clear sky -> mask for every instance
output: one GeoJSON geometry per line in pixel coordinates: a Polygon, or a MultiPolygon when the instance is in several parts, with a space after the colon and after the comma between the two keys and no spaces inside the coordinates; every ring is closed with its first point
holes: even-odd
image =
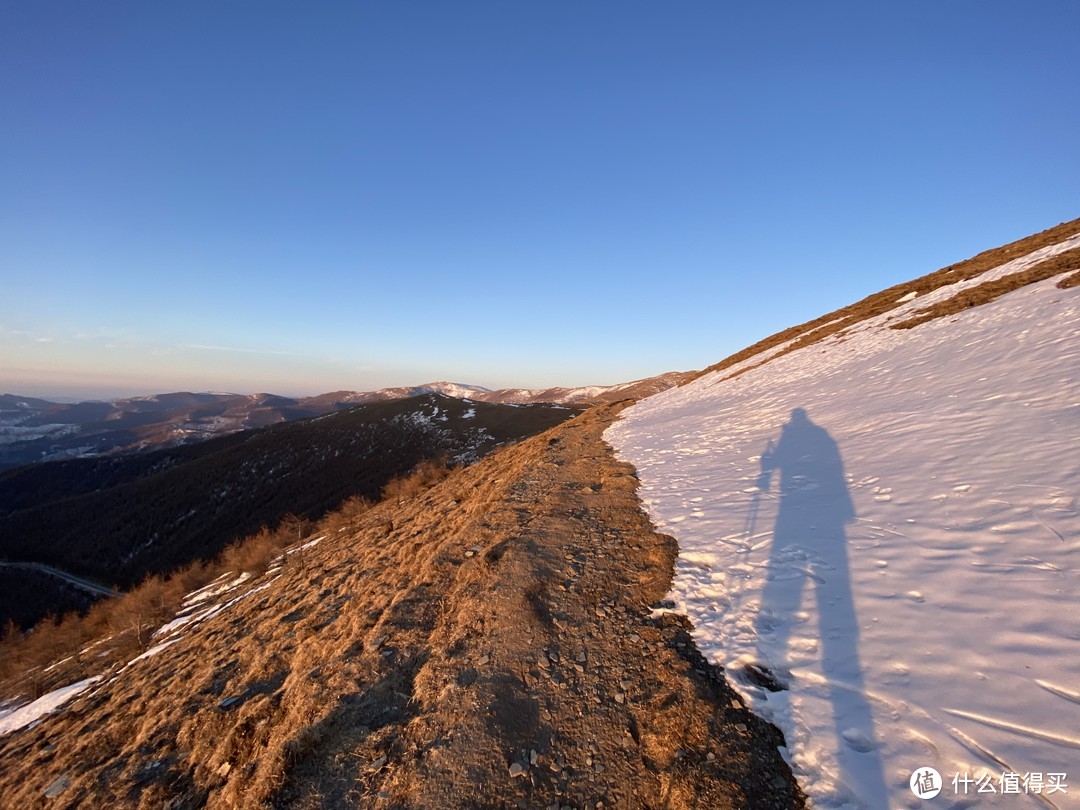
{"type": "Polygon", "coordinates": [[[766,335],[990,247],[1080,216],[1080,5],[1072,0],[772,3],[563,1],[525,2],[63,2],[0,2],[0,391],[69,398],[195,389],[302,394],[449,379],[494,387],[599,384],[706,366],[766,335]]]}

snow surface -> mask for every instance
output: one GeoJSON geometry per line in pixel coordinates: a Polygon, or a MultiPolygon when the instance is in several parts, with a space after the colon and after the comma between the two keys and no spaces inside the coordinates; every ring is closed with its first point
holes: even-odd
{"type": "Polygon", "coordinates": [[[77,425],[62,423],[57,423],[26,427],[18,424],[26,418],[20,415],[13,424],[5,424],[4,420],[0,417],[0,444],[7,444],[16,442],[36,440],[50,436],[54,438],[77,434],[80,430],[77,425]]]}
{"type": "Polygon", "coordinates": [[[442,381],[431,383],[420,387],[431,392],[438,393],[448,396],[458,398],[472,397],[485,394],[492,393],[490,389],[479,386],[442,381]]]}
{"type": "Polygon", "coordinates": [[[251,578],[251,573],[243,572],[237,575],[233,572],[227,572],[206,586],[190,593],[182,601],[183,608],[187,608],[196,605],[232,590],[251,578]]]}
{"type": "Polygon", "coordinates": [[[758,712],[782,728],[795,775],[817,808],[920,807],[908,783],[916,768],[934,767],[945,779],[935,807],[1080,806],[1080,299],[1080,289],[1058,290],[1054,279],[1017,290],[988,304],[905,331],[884,327],[962,289],[1013,272],[1080,243],[1075,237],[967,281],[926,294],[848,333],[778,358],[729,380],[730,369],[656,395],[627,410],[604,436],[639,472],[643,502],[659,530],[677,537],[680,551],[671,599],[694,622],[696,643],[758,712]],[[951,778],[987,774],[1000,791],[1003,772],[1019,774],[1019,794],[990,796],[951,778]],[[1023,779],[1057,773],[1068,790],[1023,793],[1023,779]],[[746,668],[751,663],[769,672],[789,688],[771,692],[746,668]]]}
{"type": "Polygon", "coordinates": [[[124,667],[125,671],[129,667],[138,662],[155,656],[173,644],[181,640],[181,636],[177,636],[154,646],[148,649],[128,662],[124,667]]]}
{"type": "Polygon", "coordinates": [[[65,703],[84,692],[102,678],[95,676],[47,693],[34,701],[18,708],[0,711],[0,737],[30,725],[45,715],[57,710],[65,703]]]}
{"type": "Polygon", "coordinates": [[[284,555],[280,558],[283,562],[285,555],[291,555],[311,548],[317,545],[326,538],[326,535],[321,535],[313,539],[305,542],[301,545],[287,549],[284,555]]]}

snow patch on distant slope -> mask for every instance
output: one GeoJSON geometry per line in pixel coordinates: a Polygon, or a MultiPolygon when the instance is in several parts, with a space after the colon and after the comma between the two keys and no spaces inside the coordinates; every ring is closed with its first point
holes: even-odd
{"type": "Polygon", "coordinates": [[[1069,793],[1018,794],[1008,806],[1067,805],[1079,795],[1080,634],[1074,617],[1080,598],[1080,322],[1080,290],[1056,290],[1053,280],[1025,287],[982,306],[905,331],[887,329],[886,323],[971,286],[1017,271],[1080,244],[1080,235],[1015,260],[971,281],[942,288],[835,337],[727,379],[730,368],[652,397],[627,410],[604,436],[640,472],[642,501],[660,530],[674,535],[681,546],[672,598],[691,619],[701,651],[722,667],[756,711],[782,727],[796,777],[818,808],[920,807],[907,782],[916,767],[934,766],[947,782],[936,807],[969,807],[977,795],[953,792],[952,775],[1071,774],[1069,793]],[[823,432],[804,427],[802,442],[787,443],[787,479],[762,489],[762,460],[783,429],[797,437],[797,407],[823,432]],[[787,691],[769,692],[746,666],[753,664],[788,684],[787,691]],[[827,461],[833,441],[843,468],[827,461]]]}
{"type": "Polygon", "coordinates": [[[481,396],[492,393],[490,389],[479,386],[449,382],[440,381],[420,386],[424,390],[457,398],[465,398],[481,396]]]}

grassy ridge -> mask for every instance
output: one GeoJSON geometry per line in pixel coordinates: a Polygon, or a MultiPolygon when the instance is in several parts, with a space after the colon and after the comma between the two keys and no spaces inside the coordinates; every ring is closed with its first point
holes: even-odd
{"type": "MultiPolygon", "coordinates": [[[[814,344],[827,337],[900,306],[901,300],[910,294],[922,295],[950,284],[974,278],[996,267],[1046,246],[1056,244],[1080,232],[1080,219],[1076,219],[1006,245],[983,252],[971,258],[910,281],[899,284],[869,296],[859,301],[799,325],[788,328],[756,343],[695,374],[682,385],[714,371],[722,371],[789,341],[790,345],[774,356],[779,356],[814,344]]],[[[755,367],[749,364],[743,371],[755,367]]]]}

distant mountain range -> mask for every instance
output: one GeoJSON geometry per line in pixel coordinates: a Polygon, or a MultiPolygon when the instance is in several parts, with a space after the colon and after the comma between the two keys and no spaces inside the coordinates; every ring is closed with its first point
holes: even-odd
{"type": "Polygon", "coordinates": [[[108,401],[91,401],[68,404],[9,394],[0,395],[0,471],[36,462],[142,451],[191,443],[215,436],[350,409],[362,404],[434,394],[487,403],[520,405],[536,403],[585,406],[647,396],[674,386],[691,377],[690,373],[674,372],[617,385],[568,388],[490,390],[479,386],[441,381],[416,386],[386,388],[371,392],[338,391],[310,397],[294,398],[265,393],[252,395],[178,392],[108,401]]]}

